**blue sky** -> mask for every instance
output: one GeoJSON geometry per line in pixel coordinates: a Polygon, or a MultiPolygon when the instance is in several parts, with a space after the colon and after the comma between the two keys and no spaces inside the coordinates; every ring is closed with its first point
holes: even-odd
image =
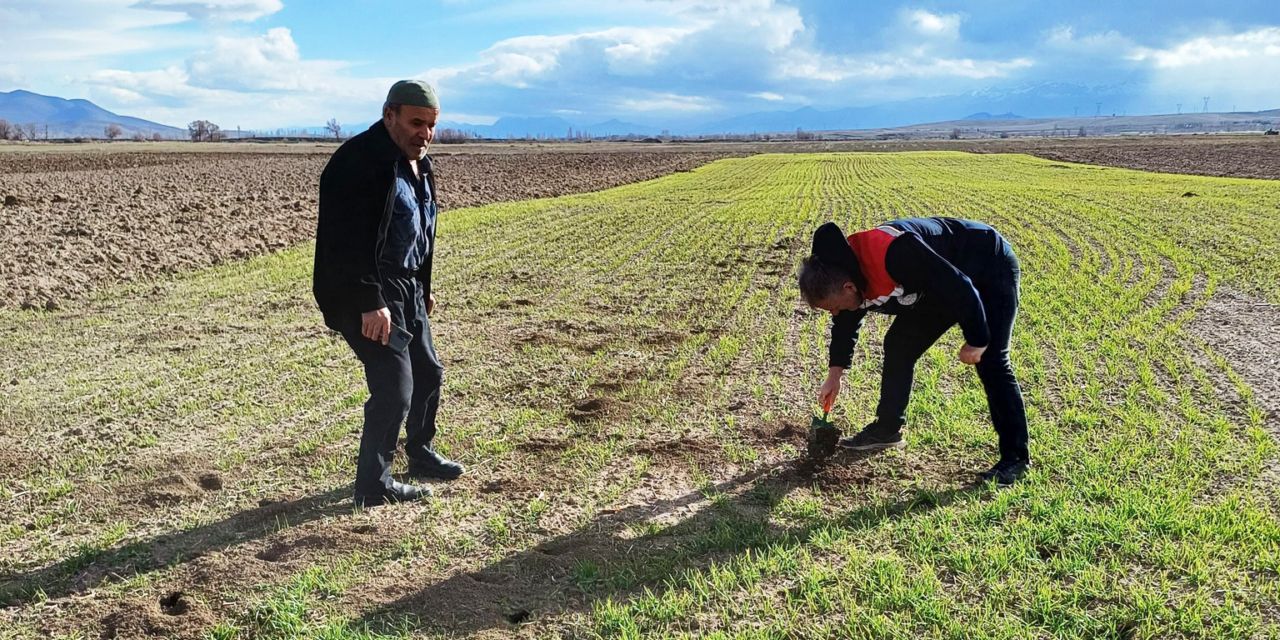
{"type": "Polygon", "coordinates": [[[438,85],[446,120],[484,124],[503,116],[558,116],[585,124],[613,118],[654,125],[714,120],[757,111],[840,108],[1055,82],[1094,86],[1123,84],[1139,97],[1128,112],[1172,112],[1179,101],[1188,110],[1209,94],[1214,108],[1249,110],[1280,107],[1280,14],[1271,2],[995,2],[848,2],[805,0],[607,0],[594,2],[482,0],[332,2],[325,0],[0,0],[0,90],[23,89],[65,97],[88,98],[113,111],[178,125],[203,117],[226,127],[260,128],[374,120],[387,86],[398,77],[423,77],[438,85]]]}

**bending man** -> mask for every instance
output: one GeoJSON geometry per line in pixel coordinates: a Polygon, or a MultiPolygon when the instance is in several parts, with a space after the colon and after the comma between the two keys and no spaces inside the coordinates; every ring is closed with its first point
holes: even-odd
{"type": "Polygon", "coordinates": [[[1010,339],[1019,300],[1020,265],[1007,241],[992,227],[973,221],[942,217],[901,219],[846,237],[835,223],[825,223],[814,234],[812,255],[802,263],[798,285],[808,305],[828,311],[834,316],[829,353],[829,373],[819,392],[820,405],[831,406],[839,393],[843,371],[851,364],[853,347],[867,312],[897,315],[885,336],[881,393],[875,420],[856,435],[840,440],[841,447],[866,451],[906,446],[902,436],[916,361],[947,329],[958,323],[966,341],[957,354],[961,362],[975,366],[986,393],[993,423],[999,438],[1000,461],[979,476],[1011,485],[1030,468],[1027,424],[1021,391],[1009,358],[1010,339]]]}

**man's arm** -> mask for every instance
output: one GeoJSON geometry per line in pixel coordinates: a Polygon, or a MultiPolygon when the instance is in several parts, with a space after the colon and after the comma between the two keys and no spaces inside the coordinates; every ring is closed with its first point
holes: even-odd
{"type": "Polygon", "coordinates": [[[829,346],[829,367],[845,369],[851,365],[853,349],[866,314],[866,310],[862,309],[840,311],[834,318],[831,331],[831,338],[829,346]]]}
{"type": "Polygon", "coordinates": [[[377,273],[376,252],[379,225],[381,221],[381,199],[370,194],[376,180],[370,168],[358,166],[349,160],[328,165],[321,176],[319,204],[320,232],[318,242],[326,245],[328,262],[324,267],[329,273],[335,286],[357,311],[364,313],[386,307],[377,273]]]}
{"type": "Polygon", "coordinates": [[[969,346],[983,348],[989,343],[990,337],[983,304],[970,279],[949,262],[932,250],[917,233],[905,232],[889,245],[885,260],[886,270],[891,277],[908,291],[917,291],[939,300],[956,314],[966,342],[969,346]]]}
{"type": "Polygon", "coordinates": [[[863,309],[842,311],[835,316],[832,327],[832,336],[829,348],[829,368],[827,377],[819,391],[818,402],[824,411],[829,411],[834,404],[840,390],[841,378],[844,372],[851,364],[853,348],[866,313],[863,309]]]}

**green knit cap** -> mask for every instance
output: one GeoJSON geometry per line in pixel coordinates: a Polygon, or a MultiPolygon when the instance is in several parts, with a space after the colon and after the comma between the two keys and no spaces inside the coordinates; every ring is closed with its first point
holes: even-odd
{"type": "Polygon", "coordinates": [[[402,80],[395,83],[388,92],[386,102],[392,104],[400,104],[440,110],[439,102],[435,91],[428,83],[418,80],[402,80]]]}

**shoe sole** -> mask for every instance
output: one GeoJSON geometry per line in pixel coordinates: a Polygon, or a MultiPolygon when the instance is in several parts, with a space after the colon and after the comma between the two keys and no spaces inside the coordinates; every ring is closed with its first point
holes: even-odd
{"type": "Polygon", "coordinates": [[[353,501],[354,505],[359,508],[374,508],[394,504],[400,504],[426,500],[434,496],[432,491],[423,491],[420,495],[409,499],[398,499],[393,497],[389,497],[370,499],[357,499],[353,501]]]}
{"type": "Polygon", "coordinates": [[[1012,477],[995,477],[996,484],[1001,487],[1009,487],[1023,480],[1026,474],[1025,473],[1012,477]]]}
{"type": "Polygon", "coordinates": [[[430,479],[448,481],[456,480],[462,476],[466,472],[460,472],[454,475],[444,475],[432,472],[422,472],[409,470],[408,475],[415,478],[424,479],[430,479]]]}
{"type": "Polygon", "coordinates": [[[893,443],[880,443],[865,445],[851,445],[839,444],[841,448],[857,451],[872,451],[888,449],[894,449],[905,448],[906,442],[901,440],[893,443]]]}

